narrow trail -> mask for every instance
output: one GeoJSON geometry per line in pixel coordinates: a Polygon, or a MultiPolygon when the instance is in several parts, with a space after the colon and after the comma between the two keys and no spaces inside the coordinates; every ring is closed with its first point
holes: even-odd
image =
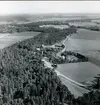
{"type": "Polygon", "coordinates": [[[68,35],[62,42],[63,45],[65,46],[64,49],[63,49],[59,52],[57,54],[58,57],[61,57],[61,52],[62,54],[65,50],[66,52],[66,44],[65,43],[67,39],[68,41],[70,37],[68,35]]]}

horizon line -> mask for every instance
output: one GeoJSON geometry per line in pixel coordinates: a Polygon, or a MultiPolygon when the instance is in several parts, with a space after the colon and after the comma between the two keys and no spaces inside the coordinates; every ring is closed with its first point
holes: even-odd
{"type": "Polygon", "coordinates": [[[4,14],[0,14],[0,16],[15,15],[32,15],[45,14],[100,14],[99,12],[95,13],[96,12],[80,12],[82,13],[78,12],[75,12],[71,13],[73,12],[67,13],[62,13],[58,12],[60,13],[54,12],[56,13],[52,12],[49,12],[51,13],[12,13],[4,14]]]}

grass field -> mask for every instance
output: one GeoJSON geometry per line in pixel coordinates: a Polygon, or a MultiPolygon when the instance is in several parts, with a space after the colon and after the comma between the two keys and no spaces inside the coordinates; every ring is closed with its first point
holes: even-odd
{"type": "Polygon", "coordinates": [[[19,33],[7,34],[0,34],[5,37],[1,37],[0,40],[0,49],[4,49],[3,48],[13,44],[20,41],[24,41],[23,40],[31,38],[39,34],[41,32],[23,32],[19,33]]]}

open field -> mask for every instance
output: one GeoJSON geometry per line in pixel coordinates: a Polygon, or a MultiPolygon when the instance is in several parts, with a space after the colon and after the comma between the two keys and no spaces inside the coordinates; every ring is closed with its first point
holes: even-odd
{"type": "Polygon", "coordinates": [[[77,50],[76,51],[78,50],[85,51],[83,50],[87,51],[91,50],[89,51],[94,50],[99,50],[100,48],[99,44],[100,46],[100,41],[99,40],[95,41],[97,40],[90,40],[80,39],[82,40],[78,39],[75,39],[71,38],[73,39],[69,38],[69,40],[65,42],[66,46],[66,50],[73,51],[77,50]],[[97,47],[97,45],[98,45],[98,46],[97,47]]]}
{"type": "Polygon", "coordinates": [[[100,40],[100,31],[93,31],[85,29],[78,29],[78,32],[77,33],[72,35],[71,38],[77,39],[81,39],[92,40],[96,40],[96,41],[100,40]]]}
{"type": "Polygon", "coordinates": [[[39,27],[41,27],[47,28],[51,27],[59,29],[65,29],[70,27],[67,25],[43,25],[39,27]]]}
{"type": "Polygon", "coordinates": [[[11,45],[17,42],[22,41],[26,39],[32,38],[33,37],[39,34],[41,32],[23,32],[19,33],[7,34],[1,34],[2,37],[0,39],[0,49],[4,49],[3,48],[11,45]],[[3,38],[3,36],[4,36],[4,37],[3,38]]]}
{"type": "Polygon", "coordinates": [[[70,25],[79,26],[84,26],[88,27],[93,26],[97,26],[97,24],[93,22],[69,22],[70,25]]]}
{"type": "Polygon", "coordinates": [[[88,51],[95,50],[99,50],[100,49],[99,45],[100,47],[100,32],[98,31],[99,32],[93,31],[92,31],[84,29],[80,29],[79,28],[78,33],[74,34],[70,37],[68,38],[70,39],[66,39],[65,43],[66,47],[66,50],[69,50],[76,51],[74,50],[78,51],[76,50],[83,51],[88,51]]]}
{"type": "Polygon", "coordinates": [[[85,83],[85,82],[88,83],[88,81],[92,81],[94,78],[94,76],[98,76],[96,75],[100,73],[100,68],[97,66],[89,62],[82,62],[80,63],[74,63],[64,64],[58,65],[58,68],[56,69],[66,76],[72,79],[73,80],[77,81],[78,82],[86,84],[85,83]]]}

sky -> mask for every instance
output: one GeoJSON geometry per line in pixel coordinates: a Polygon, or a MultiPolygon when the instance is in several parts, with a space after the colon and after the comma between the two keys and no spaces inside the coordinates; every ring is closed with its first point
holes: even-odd
{"type": "Polygon", "coordinates": [[[98,1],[0,1],[0,15],[16,14],[20,14],[25,13],[23,14],[31,13],[29,14],[36,13],[100,13],[100,2],[98,1]]]}

